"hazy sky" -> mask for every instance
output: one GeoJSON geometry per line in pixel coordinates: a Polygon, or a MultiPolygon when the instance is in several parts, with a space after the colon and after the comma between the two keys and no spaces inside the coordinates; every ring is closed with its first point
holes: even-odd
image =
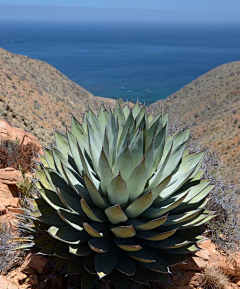
{"type": "Polygon", "coordinates": [[[197,21],[210,21],[233,22],[240,22],[240,0],[152,0],[34,0],[0,0],[0,20],[23,20],[61,20],[109,20],[144,20],[197,21]],[[126,10],[118,10],[120,8],[126,10]]]}
{"type": "Polygon", "coordinates": [[[0,0],[0,3],[9,4],[19,4],[23,5],[27,4],[34,5],[43,5],[66,6],[80,6],[84,7],[107,8],[112,8],[149,9],[186,10],[184,11],[207,11],[230,12],[236,12],[236,10],[240,12],[240,0],[176,0],[34,0],[0,0]]]}

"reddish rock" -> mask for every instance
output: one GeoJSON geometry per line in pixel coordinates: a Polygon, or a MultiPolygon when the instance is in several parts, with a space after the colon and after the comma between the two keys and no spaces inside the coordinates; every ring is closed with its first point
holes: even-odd
{"type": "Polygon", "coordinates": [[[8,185],[5,184],[0,182],[0,198],[3,198],[8,199],[13,197],[12,193],[8,185]]]}
{"type": "Polygon", "coordinates": [[[20,267],[22,268],[21,270],[25,272],[26,269],[31,269],[36,270],[34,271],[40,274],[43,274],[44,272],[44,268],[46,265],[49,259],[49,258],[41,256],[42,255],[37,255],[29,254],[25,259],[25,260],[22,266],[20,267]]]}
{"type": "Polygon", "coordinates": [[[7,208],[9,207],[14,208],[18,208],[20,204],[20,200],[21,199],[12,197],[7,199],[3,198],[0,198],[0,204],[1,204],[7,208]]]}
{"type": "Polygon", "coordinates": [[[0,286],[1,286],[0,288],[3,289],[19,289],[19,287],[13,284],[12,284],[10,280],[4,276],[1,276],[0,274],[0,286]]]}
{"type": "MultiPolygon", "coordinates": [[[[10,231],[13,235],[16,235],[16,238],[19,234],[19,229],[17,225],[17,220],[15,214],[15,213],[10,212],[7,208],[7,213],[3,215],[0,215],[0,223],[5,224],[6,224],[10,231]]],[[[1,286],[0,288],[1,289],[1,286]]]]}
{"type": "Polygon", "coordinates": [[[173,267],[172,270],[180,273],[180,275],[173,273],[172,280],[173,284],[177,286],[176,288],[183,289],[197,288],[200,289],[203,282],[204,274],[204,270],[211,268],[217,268],[227,276],[233,277],[233,280],[236,280],[235,283],[229,283],[225,289],[236,288],[240,288],[237,283],[240,278],[240,253],[237,253],[229,257],[224,256],[218,251],[216,247],[210,240],[207,240],[198,245],[203,249],[197,252],[196,252],[194,256],[179,266],[173,267]]]}
{"type": "Polygon", "coordinates": [[[22,140],[24,145],[29,144],[27,143],[32,143],[37,146],[40,150],[40,152],[38,153],[42,154],[43,153],[41,144],[39,142],[37,138],[30,133],[23,130],[19,128],[13,127],[7,122],[4,120],[0,120],[0,139],[8,139],[6,140],[16,141],[17,138],[22,144],[22,140]]]}
{"type": "Polygon", "coordinates": [[[0,199],[0,215],[3,215],[7,213],[7,209],[6,208],[1,201],[0,199]]]}
{"type": "Polygon", "coordinates": [[[22,180],[22,173],[18,170],[16,170],[12,168],[3,168],[5,169],[0,169],[0,182],[7,185],[16,186],[17,183],[22,180]]]}

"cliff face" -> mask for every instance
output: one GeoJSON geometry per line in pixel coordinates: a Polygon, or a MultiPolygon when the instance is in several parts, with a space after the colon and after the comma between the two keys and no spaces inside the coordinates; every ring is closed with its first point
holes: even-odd
{"type": "Polygon", "coordinates": [[[70,125],[70,115],[72,114],[80,121],[85,110],[89,105],[95,111],[103,103],[108,107],[115,104],[115,100],[105,98],[95,97],[89,92],[69,79],[52,66],[42,61],[31,59],[27,57],[14,54],[0,48],[0,117],[8,120],[13,125],[31,132],[45,145],[50,144],[53,140],[53,127],[62,130],[64,123],[70,125]]]}
{"type": "Polygon", "coordinates": [[[240,61],[222,65],[201,76],[164,100],[161,100],[149,106],[149,111],[154,111],[154,113],[158,113],[162,111],[168,111],[170,116],[170,120],[174,121],[177,117],[182,127],[187,126],[192,127],[191,132],[196,143],[204,148],[213,148],[218,154],[225,167],[223,169],[221,173],[224,179],[230,182],[239,184],[240,158],[240,61]]]}

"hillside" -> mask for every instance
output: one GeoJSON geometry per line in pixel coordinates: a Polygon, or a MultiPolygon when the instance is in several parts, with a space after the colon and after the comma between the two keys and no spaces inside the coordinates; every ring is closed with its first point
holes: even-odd
{"type": "MultiPolygon", "coordinates": [[[[117,102],[112,99],[97,97],[69,79],[52,66],[42,61],[14,54],[0,48],[0,117],[7,120],[14,126],[19,127],[34,134],[42,144],[49,145],[53,140],[53,127],[61,131],[65,123],[69,125],[71,113],[81,120],[85,110],[89,105],[95,112],[102,102],[108,107],[113,105],[117,102]]],[[[178,121],[182,127],[190,126],[193,137],[197,144],[204,148],[209,147],[216,150],[221,160],[225,166],[220,173],[228,182],[239,183],[240,159],[240,61],[222,65],[201,76],[164,100],[159,101],[149,106],[149,112],[153,110],[155,114],[164,111],[169,111],[170,121],[178,121]]]]}
{"type": "Polygon", "coordinates": [[[171,95],[166,100],[161,100],[149,106],[149,111],[153,110],[155,114],[164,111],[169,111],[170,119],[174,122],[177,117],[182,127],[190,126],[193,139],[202,147],[208,147],[215,149],[224,165],[222,172],[222,177],[229,182],[240,183],[239,177],[240,167],[240,61],[222,65],[197,78],[177,92],[171,95]]]}
{"type": "Polygon", "coordinates": [[[53,127],[62,130],[64,122],[69,125],[71,113],[80,121],[86,108],[90,106],[95,112],[102,102],[108,107],[114,104],[115,100],[105,98],[95,97],[89,92],[69,79],[52,66],[42,61],[28,58],[29,57],[14,54],[0,48],[0,114],[1,118],[8,120],[12,125],[33,133],[44,145],[49,145],[53,140],[53,127]]]}

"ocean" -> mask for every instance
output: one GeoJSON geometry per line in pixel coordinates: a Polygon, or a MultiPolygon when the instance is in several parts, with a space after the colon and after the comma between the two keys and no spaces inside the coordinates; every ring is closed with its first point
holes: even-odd
{"type": "Polygon", "coordinates": [[[68,77],[97,96],[136,101],[137,99],[148,104],[165,98],[207,71],[219,65],[232,61],[240,60],[240,24],[207,24],[146,22],[148,23],[117,23],[113,22],[99,23],[92,22],[86,23],[40,23],[36,22],[26,23],[0,21],[0,46],[14,53],[21,54],[48,62],[58,69],[68,77]]]}

